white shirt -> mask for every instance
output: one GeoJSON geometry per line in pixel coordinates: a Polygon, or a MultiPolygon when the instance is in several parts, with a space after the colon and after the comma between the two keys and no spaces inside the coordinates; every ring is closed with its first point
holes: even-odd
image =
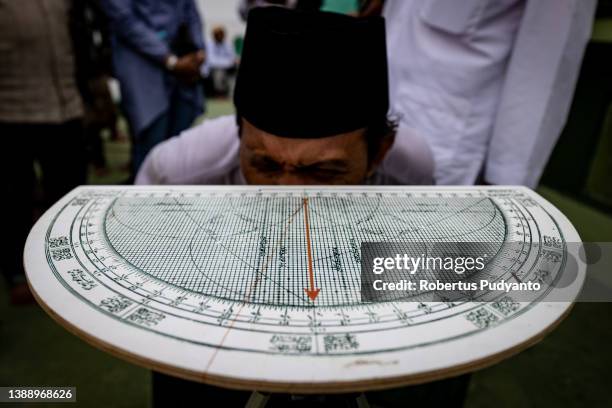
{"type": "Polygon", "coordinates": [[[384,11],[387,21],[387,38],[390,72],[390,93],[392,108],[401,118],[402,123],[422,134],[427,140],[434,154],[436,166],[435,180],[439,184],[473,184],[484,170],[484,180],[494,184],[520,184],[535,187],[565,122],[585,46],[589,41],[596,0],[387,0],[384,11]]]}
{"type": "MultiPolygon", "coordinates": [[[[136,184],[202,185],[207,184],[246,184],[239,162],[239,152],[240,142],[235,116],[229,115],[206,121],[156,146],[146,158],[136,178],[136,184]]],[[[369,184],[401,184],[412,185],[432,183],[433,169],[433,157],[425,140],[404,127],[400,127],[393,146],[376,173],[365,182],[369,184]]]]}
{"type": "Polygon", "coordinates": [[[207,55],[206,64],[212,69],[227,69],[233,67],[236,63],[236,55],[231,45],[226,41],[219,43],[214,40],[208,40],[206,49],[207,55]]]}

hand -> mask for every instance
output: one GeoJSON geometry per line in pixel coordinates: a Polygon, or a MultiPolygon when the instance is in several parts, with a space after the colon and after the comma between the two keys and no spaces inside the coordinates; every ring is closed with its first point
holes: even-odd
{"type": "Polygon", "coordinates": [[[178,59],[172,71],[181,81],[189,85],[193,85],[201,78],[200,71],[200,67],[204,61],[205,57],[205,52],[201,50],[196,52],[188,54],[178,59]]]}
{"type": "Polygon", "coordinates": [[[206,54],[205,51],[201,50],[195,52],[195,58],[199,65],[201,65],[205,62],[206,58],[206,54]]]}

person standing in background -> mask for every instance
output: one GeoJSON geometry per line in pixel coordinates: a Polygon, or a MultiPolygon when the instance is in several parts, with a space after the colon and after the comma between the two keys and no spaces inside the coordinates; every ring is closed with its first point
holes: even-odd
{"type": "MultiPolygon", "coordinates": [[[[514,184],[536,187],[545,165],[566,121],[583,55],[590,34],[597,0],[387,0],[384,5],[384,14],[387,20],[387,44],[389,52],[391,103],[401,122],[427,139],[434,154],[436,168],[435,175],[437,184],[514,184]]],[[[374,0],[368,9],[378,9],[382,0],[374,0]]]]}
{"type": "Polygon", "coordinates": [[[205,58],[202,24],[194,0],[103,0],[102,4],[110,21],[115,75],[120,82],[123,108],[129,122],[133,142],[132,155],[133,175],[137,172],[148,152],[158,143],[187,129],[204,109],[204,98],[201,82],[200,68],[205,58]]]}
{"type": "Polygon", "coordinates": [[[34,160],[39,163],[42,174],[42,189],[45,208],[50,205],[79,184],[84,184],[86,180],[86,165],[82,127],[83,105],[77,84],[74,50],[70,30],[71,0],[30,0],[26,1],[0,0],[0,132],[3,144],[3,155],[0,166],[5,182],[3,203],[6,214],[0,240],[3,250],[0,266],[10,288],[11,304],[29,303],[33,300],[26,284],[22,263],[23,245],[34,219],[35,203],[33,193],[35,183],[34,160]]]}
{"type": "Polygon", "coordinates": [[[85,138],[87,148],[88,160],[93,166],[97,175],[102,175],[107,172],[104,146],[101,132],[106,129],[110,130],[111,138],[118,139],[120,132],[118,126],[119,111],[112,97],[109,84],[112,73],[112,67],[110,39],[108,33],[108,22],[98,0],[73,0],[72,15],[72,28],[73,40],[75,47],[77,84],[83,99],[85,110],[83,122],[85,138]]]}
{"type": "Polygon", "coordinates": [[[207,95],[225,97],[229,96],[231,88],[231,80],[236,71],[238,60],[235,51],[226,38],[226,29],[222,26],[217,26],[212,29],[211,38],[207,45],[207,60],[204,66],[205,75],[207,78],[207,95]]]}

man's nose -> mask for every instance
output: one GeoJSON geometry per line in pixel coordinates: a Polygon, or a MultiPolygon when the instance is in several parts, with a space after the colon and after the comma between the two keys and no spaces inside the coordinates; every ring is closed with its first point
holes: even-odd
{"type": "Polygon", "coordinates": [[[305,185],[313,183],[307,178],[302,175],[291,172],[284,172],[277,180],[277,185],[305,185]]]}

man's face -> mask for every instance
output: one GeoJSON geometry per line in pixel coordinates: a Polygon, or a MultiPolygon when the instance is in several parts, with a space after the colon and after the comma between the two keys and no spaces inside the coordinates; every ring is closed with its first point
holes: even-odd
{"type": "Polygon", "coordinates": [[[242,171],[248,184],[273,185],[305,185],[320,184],[339,185],[362,184],[367,177],[373,172],[374,167],[368,163],[368,147],[364,134],[365,130],[360,130],[334,136],[317,139],[297,139],[278,137],[258,129],[242,118],[242,129],[240,153],[240,162],[242,171]]]}
{"type": "Polygon", "coordinates": [[[223,30],[218,29],[213,32],[213,36],[216,42],[219,43],[223,43],[225,39],[225,31],[223,30]]]}

